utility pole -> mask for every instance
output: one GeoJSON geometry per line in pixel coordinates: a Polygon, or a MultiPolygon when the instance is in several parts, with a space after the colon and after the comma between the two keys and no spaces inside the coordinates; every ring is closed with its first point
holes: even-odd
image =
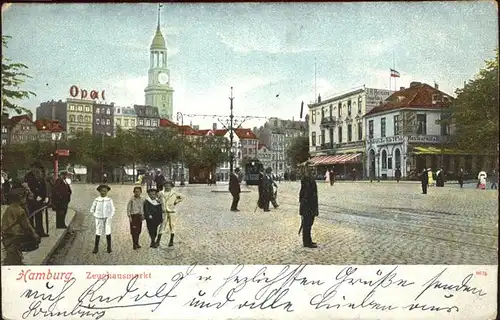
{"type": "Polygon", "coordinates": [[[178,123],[180,120],[181,124],[181,136],[182,141],[181,156],[181,169],[180,182],[180,186],[185,186],[184,166],[184,159],[185,145],[185,141],[183,119],[183,115],[181,112],[177,112],[177,119],[178,123]]]}
{"type": "Polygon", "coordinates": [[[233,110],[233,99],[234,101],[233,92],[233,87],[231,87],[231,96],[229,97],[230,101],[230,172],[232,175],[234,168],[234,162],[233,143],[234,136],[233,129],[233,117],[234,119],[233,110]]]}

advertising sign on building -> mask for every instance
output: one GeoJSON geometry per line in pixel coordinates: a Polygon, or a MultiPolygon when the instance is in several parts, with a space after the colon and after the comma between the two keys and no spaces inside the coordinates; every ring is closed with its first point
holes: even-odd
{"type": "Polygon", "coordinates": [[[376,105],[380,104],[380,102],[385,100],[390,96],[392,92],[390,90],[380,89],[366,88],[366,105],[376,105]]]}

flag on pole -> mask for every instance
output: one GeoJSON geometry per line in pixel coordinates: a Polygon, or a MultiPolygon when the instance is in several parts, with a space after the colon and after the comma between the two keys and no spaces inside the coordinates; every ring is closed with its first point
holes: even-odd
{"type": "Polygon", "coordinates": [[[304,102],[302,100],[300,114],[300,119],[302,119],[304,106],[304,102]]]}
{"type": "Polygon", "coordinates": [[[394,69],[390,69],[391,75],[389,76],[394,77],[400,77],[400,73],[394,69]]]}

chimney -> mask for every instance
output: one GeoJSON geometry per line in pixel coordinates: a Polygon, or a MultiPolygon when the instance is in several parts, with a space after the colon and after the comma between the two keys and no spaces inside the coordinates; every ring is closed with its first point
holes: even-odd
{"type": "Polygon", "coordinates": [[[318,94],[318,103],[322,102],[321,101],[321,96],[322,95],[318,94]]]}
{"type": "Polygon", "coordinates": [[[435,81],[434,86],[434,88],[437,90],[439,90],[439,86],[435,81]]]}
{"type": "Polygon", "coordinates": [[[406,88],[402,86],[401,88],[400,86],[400,90],[404,90],[406,88]]]}
{"type": "Polygon", "coordinates": [[[212,128],[213,130],[217,130],[217,123],[213,123],[212,128]]]}

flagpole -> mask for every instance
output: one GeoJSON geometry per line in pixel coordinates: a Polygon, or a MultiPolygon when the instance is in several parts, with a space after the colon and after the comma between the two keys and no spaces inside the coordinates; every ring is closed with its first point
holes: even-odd
{"type": "Polygon", "coordinates": [[[315,66],[314,73],[315,71],[314,77],[315,77],[314,94],[314,101],[317,102],[317,61],[315,56],[315,66]]]}
{"type": "MultiPolygon", "coordinates": [[[[393,52],[393,69],[396,70],[395,63],[395,59],[394,50],[393,52]]],[[[393,91],[397,91],[397,77],[393,77],[395,78],[395,90],[393,91]]]]}

